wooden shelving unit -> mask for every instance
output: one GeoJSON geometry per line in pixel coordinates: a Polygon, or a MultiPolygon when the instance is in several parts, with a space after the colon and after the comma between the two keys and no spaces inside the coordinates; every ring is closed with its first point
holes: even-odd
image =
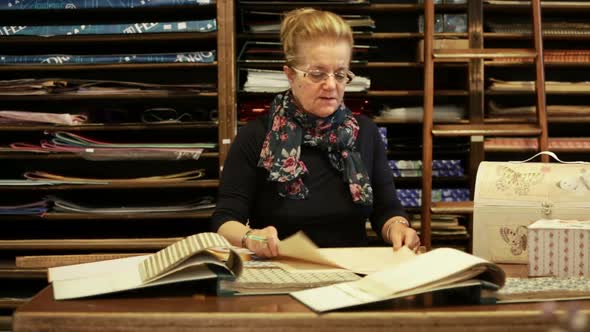
{"type": "MultiPolygon", "coordinates": [[[[40,170],[59,174],[100,178],[117,178],[150,176],[202,169],[206,172],[203,178],[182,182],[140,182],[132,184],[66,184],[36,187],[0,185],[1,205],[38,200],[48,195],[64,196],[70,199],[81,199],[85,205],[98,206],[103,202],[121,206],[140,206],[188,202],[203,196],[216,197],[220,170],[236,130],[235,111],[236,89],[234,11],[234,1],[218,1],[214,4],[124,9],[46,10],[41,9],[0,11],[0,15],[5,25],[57,25],[102,23],[157,22],[217,19],[217,30],[213,32],[186,32],[38,37],[34,36],[0,36],[4,54],[101,54],[178,53],[215,50],[215,61],[211,63],[177,62],[169,63],[57,64],[28,64],[0,65],[2,79],[41,78],[65,78],[111,80],[164,84],[209,84],[215,89],[198,92],[138,92],[93,95],[71,94],[25,95],[0,95],[2,109],[68,113],[86,112],[90,119],[105,117],[106,112],[115,111],[118,116],[129,115],[121,118],[72,126],[35,124],[15,125],[0,124],[0,146],[18,142],[37,144],[45,138],[44,131],[66,131],[100,140],[116,142],[217,143],[218,148],[205,150],[197,160],[118,160],[92,161],[72,153],[37,153],[0,151],[5,180],[17,178],[27,171],[40,170]],[[181,113],[199,109],[217,113],[214,118],[167,123],[146,123],[138,121],[142,111],[149,108],[172,108],[181,113]]],[[[15,297],[10,288],[26,288],[32,295],[46,284],[46,269],[21,268],[14,265],[16,256],[77,253],[154,252],[188,235],[208,230],[208,222],[213,210],[209,208],[190,212],[105,214],[49,211],[40,216],[14,215],[1,215],[0,220],[6,226],[0,237],[0,262],[0,295],[0,325],[10,321],[3,316],[28,299],[15,297]]]]}

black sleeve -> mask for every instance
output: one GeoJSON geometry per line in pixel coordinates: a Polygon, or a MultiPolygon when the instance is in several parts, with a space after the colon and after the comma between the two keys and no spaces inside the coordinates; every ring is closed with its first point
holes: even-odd
{"type": "Polygon", "coordinates": [[[373,212],[370,218],[373,230],[381,237],[381,230],[386,221],[395,216],[402,216],[409,220],[408,216],[397,196],[392,172],[389,166],[384,145],[382,141],[376,125],[372,121],[370,127],[372,130],[373,159],[373,172],[371,181],[374,197],[373,212]]]}
{"type": "Polygon", "coordinates": [[[245,224],[250,216],[250,209],[254,196],[256,185],[257,164],[265,134],[265,128],[263,119],[256,119],[240,129],[230,149],[224,164],[223,168],[215,211],[213,214],[211,222],[211,230],[216,232],[223,223],[232,220],[238,221],[245,224]]]}

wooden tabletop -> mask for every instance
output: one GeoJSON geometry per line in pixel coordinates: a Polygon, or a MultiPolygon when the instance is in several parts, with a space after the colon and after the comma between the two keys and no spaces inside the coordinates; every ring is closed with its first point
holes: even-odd
{"type": "MultiPolygon", "coordinates": [[[[14,332],[33,331],[244,331],[250,330],[265,331],[298,331],[304,330],[323,331],[495,331],[546,331],[549,327],[559,325],[574,308],[590,317],[590,301],[575,301],[555,303],[541,303],[437,307],[426,308],[422,306],[384,304],[376,307],[322,314],[316,314],[290,296],[263,296],[221,297],[201,295],[184,295],[178,296],[101,298],[59,301],[54,301],[51,287],[47,287],[28,303],[20,307],[14,315],[14,332]]],[[[504,269],[510,276],[518,276],[525,270],[520,267],[504,269]]]]}

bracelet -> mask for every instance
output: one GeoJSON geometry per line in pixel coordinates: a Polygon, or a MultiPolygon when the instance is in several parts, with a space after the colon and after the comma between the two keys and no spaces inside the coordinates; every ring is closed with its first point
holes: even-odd
{"type": "Polygon", "coordinates": [[[246,241],[249,236],[253,230],[254,229],[249,229],[243,236],[241,239],[241,244],[243,248],[247,248],[246,245],[246,241]]]}
{"type": "Polygon", "coordinates": [[[402,224],[408,227],[410,227],[410,225],[408,221],[404,218],[398,218],[393,221],[393,223],[397,223],[402,224]]]}
{"type": "Polygon", "coordinates": [[[397,223],[405,225],[406,227],[410,227],[410,225],[408,221],[405,218],[400,217],[393,219],[394,220],[387,224],[387,228],[385,230],[385,236],[384,240],[391,242],[391,240],[389,237],[389,231],[392,225],[397,223]]]}

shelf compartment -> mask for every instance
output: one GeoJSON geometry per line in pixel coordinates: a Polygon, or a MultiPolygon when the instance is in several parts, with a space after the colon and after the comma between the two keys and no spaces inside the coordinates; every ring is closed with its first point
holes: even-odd
{"type": "Polygon", "coordinates": [[[99,250],[107,250],[105,251],[122,250],[127,251],[131,250],[154,251],[159,250],[168,246],[175,242],[180,241],[183,237],[175,237],[173,238],[128,238],[106,239],[50,239],[10,240],[0,240],[0,250],[99,250]]]}
{"type": "Polygon", "coordinates": [[[469,215],[473,213],[474,206],[473,201],[463,201],[461,202],[436,202],[432,203],[431,209],[432,213],[437,214],[458,214],[469,215]]]}
{"type": "MultiPolygon", "coordinates": [[[[150,189],[160,189],[169,188],[173,189],[178,188],[217,188],[219,185],[219,179],[212,179],[210,180],[199,180],[180,182],[157,182],[153,183],[147,182],[142,183],[138,182],[131,184],[119,184],[97,185],[90,184],[84,185],[55,185],[34,187],[34,191],[54,191],[77,190],[114,190],[112,189],[123,190],[150,189]]],[[[5,191],[27,191],[31,190],[32,186],[0,186],[0,190],[5,191]]]]}
{"type": "Polygon", "coordinates": [[[90,70],[94,71],[99,70],[157,70],[168,69],[172,70],[204,68],[217,68],[217,62],[212,63],[147,63],[125,64],[82,64],[60,65],[25,64],[20,64],[0,65],[0,72],[17,71],[21,72],[24,71],[77,71],[90,70]]]}
{"type": "Polygon", "coordinates": [[[451,124],[437,124],[433,126],[432,133],[435,136],[446,136],[450,137],[463,136],[537,136],[541,134],[541,130],[538,125],[525,123],[523,124],[457,124],[459,125],[451,124]]]}

